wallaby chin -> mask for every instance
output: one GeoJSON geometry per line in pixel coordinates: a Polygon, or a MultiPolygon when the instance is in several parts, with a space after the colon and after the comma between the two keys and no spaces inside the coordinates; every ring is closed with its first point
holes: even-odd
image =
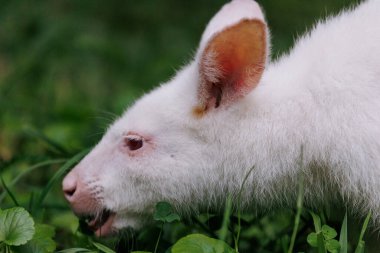
{"type": "Polygon", "coordinates": [[[114,123],[96,147],[68,174],[63,183],[64,194],[77,214],[98,217],[94,222],[94,229],[103,227],[108,234],[124,227],[140,227],[152,213],[156,202],[168,201],[184,212],[220,203],[227,195],[238,196],[243,180],[247,177],[241,196],[242,206],[264,208],[271,205],[294,204],[297,193],[297,183],[300,177],[304,178],[306,206],[312,201],[339,200],[363,216],[372,210],[375,222],[379,223],[380,209],[380,90],[380,1],[368,1],[352,10],[318,24],[311,33],[300,39],[289,54],[272,63],[268,63],[269,47],[269,33],[264,16],[257,3],[250,0],[234,0],[223,7],[211,20],[204,33],[194,60],[170,81],[141,98],[114,123]]]}

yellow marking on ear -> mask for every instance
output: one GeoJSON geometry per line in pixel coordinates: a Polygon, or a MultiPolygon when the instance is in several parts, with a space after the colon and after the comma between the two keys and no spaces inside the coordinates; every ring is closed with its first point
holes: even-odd
{"type": "Polygon", "coordinates": [[[203,117],[203,116],[206,112],[207,108],[204,106],[198,106],[200,105],[193,107],[192,111],[192,115],[196,118],[199,119],[203,117]]]}

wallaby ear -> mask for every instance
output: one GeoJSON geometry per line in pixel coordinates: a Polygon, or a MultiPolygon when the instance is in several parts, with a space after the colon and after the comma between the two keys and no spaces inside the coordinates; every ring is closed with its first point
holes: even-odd
{"type": "Polygon", "coordinates": [[[208,25],[202,37],[200,47],[196,57],[199,63],[199,74],[198,105],[197,109],[198,113],[202,113],[212,108],[216,108],[222,105],[227,105],[242,97],[248,93],[258,84],[263,72],[267,58],[267,38],[268,34],[267,29],[262,12],[257,3],[251,0],[234,0],[223,7],[214,17],[208,25]]]}

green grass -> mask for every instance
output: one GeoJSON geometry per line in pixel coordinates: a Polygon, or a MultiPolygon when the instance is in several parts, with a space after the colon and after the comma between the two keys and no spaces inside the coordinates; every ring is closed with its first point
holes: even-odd
{"type": "MultiPolygon", "coordinates": [[[[133,237],[132,234],[120,235],[116,241],[103,241],[88,235],[79,227],[75,233],[68,233],[73,241],[65,245],[60,245],[60,238],[54,237],[56,228],[54,226],[41,224],[40,216],[31,212],[37,208],[44,209],[41,205],[45,193],[49,193],[52,183],[43,188],[38,195],[37,205],[32,205],[28,212],[32,214],[32,218],[24,208],[17,207],[0,211],[0,252],[52,252],[57,248],[64,252],[103,252],[107,253],[143,250],[147,252],[193,253],[195,249],[198,253],[217,252],[235,253],[240,252],[251,252],[258,249],[262,252],[299,252],[302,248],[302,252],[335,253],[345,253],[350,252],[363,253],[365,249],[364,237],[372,213],[368,214],[362,226],[360,234],[355,251],[349,250],[354,248],[355,244],[348,241],[347,236],[349,232],[347,228],[347,212],[342,223],[339,238],[339,242],[335,239],[338,235],[335,229],[327,224],[323,224],[319,215],[309,210],[310,215],[305,215],[307,210],[303,206],[303,180],[300,179],[296,214],[290,213],[284,216],[289,222],[294,219],[294,226],[293,231],[287,229],[287,225],[280,228],[279,212],[259,218],[233,211],[231,196],[227,197],[224,215],[219,217],[215,214],[200,215],[198,219],[202,226],[187,221],[183,221],[173,210],[169,203],[163,202],[157,203],[154,215],[155,225],[145,228],[133,237]],[[291,234],[289,247],[283,251],[277,246],[284,245],[284,239],[291,234]],[[298,231],[302,214],[304,235],[299,235],[298,231]],[[240,244],[236,239],[236,233],[244,235],[240,244]],[[264,219],[273,215],[274,220],[260,224],[264,219]],[[132,240],[137,244],[125,245],[125,240],[132,240]],[[255,241],[258,245],[250,246],[250,241],[255,241]],[[241,218],[245,221],[245,226],[241,226],[241,218]],[[219,233],[218,239],[212,237],[219,233]],[[309,221],[313,219],[313,226],[309,221]],[[256,234],[249,234],[255,230],[256,234]],[[153,244],[153,238],[157,238],[153,244]],[[302,238],[298,239],[297,234],[302,238]],[[243,242],[248,243],[242,246],[243,242]]],[[[55,178],[83,156],[86,152],[81,152],[62,165],[50,182],[54,182],[55,178]]],[[[14,205],[18,206],[15,196],[9,188],[5,186],[8,196],[13,200],[14,205]]]]}
{"type": "MultiPolygon", "coordinates": [[[[221,0],[204,0],[184,1],[171,0],[153,1],[143,0],[134,2],[117,0],[107,1],[96,0],[70,1],[15,1],[5,0],[0,5],[0,208],[4,210],[17,206],[24,207],[32,216],[36,224],[47,224],[55,229],[54,241],[57,249],[84,248],[94,252],[102,251],[100,244],[118,252],[126,252],[130,250],[145,250],[153,252],[158,241],[156,252],[163,252],[189,234],[204,234],[206,242],[219,244],[208,238],[221,239],[232,249],[239,252],[281,253],[290,252],[317,252],[326,246],[326,238],[319,237],[319,248],[309,245],[307,239],[310,233],[317,233],[313,220],[304,206],[301,192],[294,206],[258,215],[242,212],[239,206],[241,191],[236,204],[237,211],[227,204],[224,215],[220,213],[207,213],[171,223],[159,223],[146,227],[138,233],[123,231],[121,237],[99,241],[78,229],[80,225],[65,201],[60,188],[62,176],[68,170],[100,139],[108,124],[139,96],[166,80],[189,59],[196,48],[203,29],[210,18],[225,2],[221,0]]],[[[274,58],[290,49],[296,36],[311,27],[315,20],[338,11],[344,7],[356,2],[355,0],[285,1],[268,0],[259,2],[265,7],[268,22],[272,31],[274,58]]],[[[321,219],[320,230],[325,224],[339,232],[340,253],[360,252],[365,246],[363,235],[367,228],[368,222],[358,228],[350,226],[350,216],[330,209],[331,217],[326,217],[326,210],[314,210],[321,219]]],[[[50,229],[38,227],[39,234],[51,234],[50,229]]],[[[180,243],[187,243],[195,238],[188,238],[180,243]]],[[[65,252],[80,252],[73,249],[65,252]]]]}

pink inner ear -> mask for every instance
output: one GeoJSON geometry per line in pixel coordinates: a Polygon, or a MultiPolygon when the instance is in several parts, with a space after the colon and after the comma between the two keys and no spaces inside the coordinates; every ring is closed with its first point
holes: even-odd
{"type": "Polygon", "coordinates": [[[261,20],[242,20],[237,24],[226,29],[214,36],[207,45],[202,55],[200,63],[200,77],[199,100],[201,107],[206,109],[220,106],[220,104],[227,105],[242,97],[251,91],[258,83],[263,72],[266,59],[266,26],[261,20]]]}
{"type": "Polygon", "coordinates": [[[236,24],[243,19],[247,19],[251,20],[256,19],[264,21],[264,16],[260,7],[255,1],[251,0],[234,0],[224,5],[222,9],[212,18],[203,34],[200,47],[203,52],[206,45],[209,41],[211,37],[217,33],[230,26],[236,24]]]}

